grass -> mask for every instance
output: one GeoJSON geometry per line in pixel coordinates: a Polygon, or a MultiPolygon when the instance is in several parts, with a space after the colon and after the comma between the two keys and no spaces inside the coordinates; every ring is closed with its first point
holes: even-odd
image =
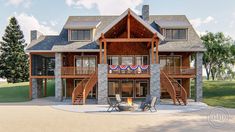
{"type": "MultiPolygon", "coordinates": [[[[211,106],[221,106],[229,108],[235,108],[235,81],[204,81],[203,84],[203,102],[204,102],[211,106]]],[[[28,81],[23,83],[17,83],[13,84],[9,83],[0,83],[0,102],[18,102],[29,101],[29,85],[28,81]]],[[[48,80],[47,87],[47,96],[54,96],[55,87],[54,80],[48,80]]],[[[192,83],[192,99],[194,96],[194,88],[192,83]]]]}
{"type": "Polygon", "coordinates": [[[203,102],[204,102],[211,106],[220,106],[230,108],[235,108],[235,81],[204,81],[203,84],[203,102]]]}
{"type": "MultiPolygon", "coordinates": [[[[14,102],[22,102],[29,101],[29,84],[28,82],[25,82],[21,83],[14,83],[16,84],[10,83],[0,83],[0,101],[1,103],[14,102]]],[[[47,84],[47,96],[54,96],[54,81],[50,80],[49,80],[47,84]]]]}

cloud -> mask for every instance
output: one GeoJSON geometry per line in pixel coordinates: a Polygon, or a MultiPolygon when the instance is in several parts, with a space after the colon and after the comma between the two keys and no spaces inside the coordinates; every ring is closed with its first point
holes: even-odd
{"type": "Polygon", "coordinates": [[[17,6],[22,5],[26,8],[29,8],[31,4],[31,0],[5,0],[8,2],[5,4],[10,5],[12,5],[17,6]]]}
{"type": "Polygon", "coordinates": [[[191,24],[196,28],[202,26],[200,25],[211,23],[212,22],[217,23],[217,21],[215,21],[214,17],[210,16],[208,16],[208,17],[204,19],[198,18],[190,20],[191,24]]]}
{"type": "Polygon", "coordinates": [[[126,10],[127,8],[131,8],[134,11],[138,13],[140,12],[135,8],[138,6],[142,4],[143,2],[143,0],[101,0],[103,1],[99,0],[65,0],[65,2],[68,6],[72,7],[76,7],[80,8],[83,7],[87,9],[97,8],[99,11],[101,15],[107,15],[120,14],[126,10]]]}
{"type": "Polygon", "coordinates": [[[24,34],[26,42],[29,43],[30,41],[30,31],[33,30],[37,30],[43,33],[44,34],[55,35],[59,33],[53,29],[48,25],[46,24],[49,22],[44,23],[44,24],[38,20],[32,15],[27,15],[29,14],[23,13],[19,14],[15,13],[15,17],[16,17],[24,34]]]}

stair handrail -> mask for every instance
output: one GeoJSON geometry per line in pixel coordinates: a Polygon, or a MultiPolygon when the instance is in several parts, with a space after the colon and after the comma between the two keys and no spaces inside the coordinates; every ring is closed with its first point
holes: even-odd
{"type": "Polygon", "coordinates": [[[164,81],[161,82],[167,83],[168,82],[170,84],[170,87],[166,87],[166,88],[172,99],[174,104],[176,104],[176,92],[174,87],[170,80],[166,74],[162,69],[161,72],[162,75],[160,76],[162,77],[168,81],[166,82],[164,81]]]}
{"type": "Polygon", "coordinates": [[[184,87],[178,82],[173,78],[169,76],[170,79],[174,80],[177,84],[179,87],[180,85],[180,96],[185,106],[186,104],[187,106],[187,93],[184,87]]]}
{"type": "Polygon", "coordinates": [[[98,79],[97,72],[97,68],[95,68],[95,70],[90,77],[85,86],[83,90],[83,104],[85,104],[85,101],[87,97],[89,94],[89,93],[92,89],[96,83],[98,79]]]}
{"type": "Polygon", "coordinates": [[[82,89],[85,85],[85,83],[88,79],[88,77],[84,78],[81,82],[79,82],[73,90],[72,95],[72,103],[74,103],[77,96],[81,93],[82,93],[83,89],[82,89]]]}

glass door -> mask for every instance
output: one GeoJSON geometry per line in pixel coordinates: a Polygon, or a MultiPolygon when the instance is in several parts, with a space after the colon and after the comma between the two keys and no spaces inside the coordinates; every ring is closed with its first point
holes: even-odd
{"type": "Polygon", "coordinates": [[[121,85],[122,93],[122,97],[133,97],[133,89],[134,85],[133,84],[133,80],[122,80],[121,83],[122,81],[121,85]]]}

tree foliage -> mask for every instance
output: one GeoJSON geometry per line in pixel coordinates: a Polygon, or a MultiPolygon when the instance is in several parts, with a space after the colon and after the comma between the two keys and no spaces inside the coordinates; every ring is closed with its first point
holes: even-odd
{"type": "Polygon", "coordinates": [[[4,36],[2,38],[2,42],[0,42],[0,52],[1,50],[0,57],[0,77],[3,78],[7,79],[8,82],[12,82],[13,83],[27,81],[29,76],[28,67],[28,56],[29,55],[25,54],[24,49],[26,45],[24,38],[23,32],[20,29],[20,27],[15,17],[11,17],[9,21],[9,25],[6,27],[4,36]]]}
{"type": "Polygon", "coordinates": [[[226,37],[223,33],[219,32],[214,34],[210,32],[205,35],[201,37],[202,40],[207,50],[208,51],[204,52],[203,60],[203,64],[206,70],[207,76],[208,81],[210,77],[211,76],[214,81],[215,78],[222,77],[223,75],[227,75],[227,73],[232,73],[231,68],[235,62],[235,47],[233,41],[230,37],[226,37]]]}

